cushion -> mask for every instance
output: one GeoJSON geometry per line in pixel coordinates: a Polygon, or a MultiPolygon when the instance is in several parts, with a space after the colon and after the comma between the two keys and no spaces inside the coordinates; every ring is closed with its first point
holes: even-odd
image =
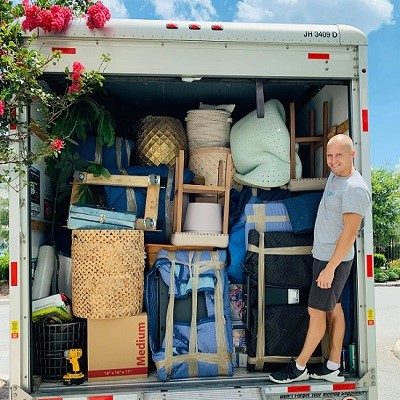
{"type": "Polygon", "coordinates": [[[261,231],[259,232],[266,232],[279,231],[288,232],[292,231],[291,223],[286,208],[283,203],[279,201],[280,202],[268,202],[260,204],[247,204],[245,208],[246,221],[245,228],[245,242],[247,247],[248,239],[248,234],[251,229],[256,229],[261,231]]]}
{"type": "MultiPolygon", "coordinates": [[[[256,109],[233,125],[230,136],[230,142],[233,160],[237,172],[233,178],[238,182],[247,185],[257,187],[278,187],[284,185],[290,181],[290,136],[287,128],[285,124],[285,112],[281,103],[277,100],[273,99],[268,101],[264,104],[265,114],[264,118],[258,118],[256,109]]],[[[296,178],[301,178],[302,168],[300,159],[296,152],[296,178]]]]}
{"type": "Polygon", "coordinates": [[[285,206],[287,210],[292,227],[294,233],[301,233],[312,232],[314,228],[316,218],[318,209],[322,196],[322,192],[318,192],[314,193],[309,193],[296,196],[282,200],[282,202],[285,206]]]}
{"type": "Polygon", "coordinates": [[[245,210],[246,204],[258,204],[263,202],[279,200],[292,195],[288,190],[277,188],[269,190],[255,190],[245,187],[240,193],[236,189],[231,190],[230,206],[229,235],[229,245],[228,249],[229,257],[227,270],[229,278],[232,283],[244,283],[244,264],[246,253],[246,245],[247,241],[245,231],[246,217],[245,210]],[[256,197],[251,195],[251,192],[256,192],[256,197]]]}

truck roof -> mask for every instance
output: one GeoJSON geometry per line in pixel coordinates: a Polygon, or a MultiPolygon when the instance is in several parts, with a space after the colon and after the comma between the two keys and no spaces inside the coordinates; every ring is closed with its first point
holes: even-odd
{"type": "Polygon", "coordinates": [[[122,19],[111,19],[103,29],[91,30],[87,28],[83,19],[78,19],[73,21],[69,29],[64,32],[56,34],[38,30],[38,36],[95,39],[126,39],[204,41],[290,44],[362,45],[368,44],[366,35],[356,28],[348,25],[286,24],[259,23],[225,22],[174,21],[158,20],[122,19]]]}

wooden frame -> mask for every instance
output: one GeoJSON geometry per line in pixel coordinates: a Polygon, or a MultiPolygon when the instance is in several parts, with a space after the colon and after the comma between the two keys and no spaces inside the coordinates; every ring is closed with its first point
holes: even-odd
{"type": "Polygon", "coordinates": [[[184,151],[180,150],[179,154],[176,160],[175,171],[175,191],[174,214],[174,232],[182,232],[183,199],[183,195],[186,193],[195,194],[215,194],[218,202],[222,201],[223,209],[222,234],[228,234],[229,207],[231,180],[232,162],[231,154],[227,154],[224,169],[222,161],[219,165],[218,178],[218,186],[203,185],[185,184],[183,183],[184,161],[184,151]],[[224,185],[220,184],[224,181],[224,185]]]}
{"type": "Polygon", "coordinates": [[[82,184],[108,186],[120,186],[134,188],[134,187],[147,188],[145,212],[144,214],[144,218],[137,219],[135,223],[135,229],[148,230],[156,230],[157,224],[159,198],[160,186],[160,176],[158,175],[139,176],[119,175],[112,175],[108,178],[100,176],[94,176],[93,174],[84,172],[75,172],[70,202],[72,204],[78,201],[78,187],[82,184]]]}
{"type": "Polygon", "coordinates": [[[325,160],[326,160],[326,149],[330,131],[329,126],[329,101],[323,101],[323,130],[322,135],[315,135],[315,111],[310,109],[309,116],[309,131],[308,136],[296,137],[295,110],[295,106],[294,102],[291,102],[289,108],[289,114],[290,118],[289,122],[290,126],[290,179],[296,179],[296,143],[307,144],[310,146],[310,174],[315,176],[315,152],[318,147],[323,146],[323,177],[326,177],[328,170],[325,160]]]}

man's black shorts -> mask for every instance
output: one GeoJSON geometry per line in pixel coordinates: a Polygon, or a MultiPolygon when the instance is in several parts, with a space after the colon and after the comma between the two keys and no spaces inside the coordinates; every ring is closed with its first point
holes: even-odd
{"type": "Polygon", "coordinates": [[[332,311],[336,304],[341,302],[341,297],[343,289],[350,273],[353,262],[353,260],[348,261],[344,261],[336,268],[331,288],[327,289],[323,289],[317,286],[316,281],[320,273],[325,267],[329,261],[322,261],[314,258],[313,263],[313,280],[309,296],[308,306],[323,311],[332,311]]]}

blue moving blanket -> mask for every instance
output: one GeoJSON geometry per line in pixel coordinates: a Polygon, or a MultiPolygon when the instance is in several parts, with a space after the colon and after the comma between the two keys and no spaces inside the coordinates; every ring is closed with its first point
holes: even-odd
{"type": "Polygon", "coordinates": [[[226,261],[226,252],[222,250],[216,251],[178,251],[174,253],[161,250],[153,266],[146,275],[145,298],[146,307],[149,317],[149,327],[150,345],[152,356],[157,368],[158,377],[162,380],[185,378],[196,376],[202,377],[233,374],[232,353],[233,349],[232,324],[230,319],[229,288],[225,267],[226,261]],[[164,339],[160,345],[158,341],[158,325],[159,311],[157,301],[158,277],[163,280],[169,289],[169,302],[166,315],[166,330],[164,339]],[[174,300],[190,297],[192,301],[192,322],[181,321],[179,316],[174,318],[174,300]],[[201,292],[205,293],[206,305],[206,315],[198,319],[193,310],[197,310],[197,295],[201,292]]]}

